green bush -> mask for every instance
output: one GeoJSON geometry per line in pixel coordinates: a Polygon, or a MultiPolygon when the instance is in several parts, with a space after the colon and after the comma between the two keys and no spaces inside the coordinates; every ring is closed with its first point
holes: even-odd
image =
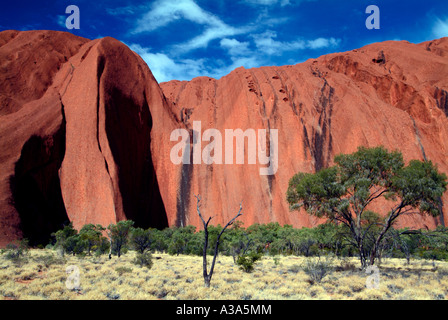
{"type": "Polygon", "coordinates": [[[96,225],[92,224],[87,224],[82,227],[79,233],[78,247],[78,251],[83,251],[81,252],[87,251],[87,255],[91,255],[92,250],[96,251],[101,244],[106,240],[102,233],[106,229],[99,224],[96,225]]]}
{"type": "Polygon", "coordinates": [[[110,224],[107,229],[109,230],[109,236],[112,242],[112,253],[116,254],[119,257],[127,252],[127,246],[129,239],[129,234],[131,233],[134,222],[131,220],[123,220],[125,221],[120,221],[115,224],[110,224]]]}
{"type": "MultiPolygon", "coordinates": [[[[239,258],[242,270],[252,271],[255,261],[246,253],[253,252],[274,256],[279,255],[301,255],[311,257],[319,256],[323,252],[334,255],[340,258],[357,256],[357,248],[347,241],[347,226],[325,223],[313,228],[294,228],[290,225],[281,226],[277,223],[257,224],[244,228],[236,221],[220,239],[219,250],[220,254],[232,256],[236,265],[239,258]]],[[[111,252],[118,255],[126,253],[127,250],[132,249],[140,253],[148,251],[173,254],[202,255],[204,244],[204,230],[197,231],[194,226],[177,227],[173,226],[160,230],[151,228],[146,230],[132,227],[133,222],[129,220],[119,222],[115,225],[109,225],[108,234],[112,239],[112,249],[110,240],[102,235],[103,228],[98,225],[87,225],[78,233],[71,224],[53,234],[55,240],[46,247],[67,253],[81,256],[93,251],[95,256],[111,252]]],[[[439,227],[435,230],[419,230],[395,229],[391,230],[383,244],[380,252],[383,257],[412,258],[420,258],[434,260],[448,260],[448,228],[439,227]]],[[[209,226],[209,241],[213,244],[222,228],[218,226],[209,226]]],[[[214,254],[214,246],[209,246],[206,254],[214,254]]],[[[368,242],[365,244],[367,252],[372,243],[368,242]]],[[[10,252],[11,257],[17,254],[10,252]]]]}
{"type": "Polygon", "coordinates": [[[108,253],[110,249],[110,243],[108,239],[104,237],[102,237],[100,241],[96,247],[94,248],[95,252],[95,256],[100,256],[100,255],[108,253]]]}
{"type": "Polygon", "coordinates": [[[7,244],[6,248],[1,251],[5,254],[6,259],[10,260],[17,265],[20,266],[27,262],[28,262],[28,256],[29,248],[27,239],[23,239],[17,243],[11,243],[7,244]]]}
{"type": "Polygon", "coordinates": [[[130,237],[131,243],[134,249],[135,250],[140,253],[144,253],[145,251],[146,250],[150,248],[152,241],[151,237],[150,230],[145,230],[141,228],[133,228],[131,232],[130,237]]]}
{"type": "Polygon", "coordinates": [[[445,251],[439,248],[418,248],[416,252],[418,257],[428,260],[448,260],[448,252],[445,251]]]}
{"type": "Polygon", "coordinates": [[[139,267],[147,267],[149,270],[153,266],[152,255],[149,251],[142,253],[137,253],[136,257],[133,262],[134,264],[139,265],[141,266],[139,267]]]}
{"type": "Polygon", "coordinates": [[[66,240],[62,243],[62,247],[65,253],[72,254],[74,255],[78,253],[82,252],[82,245],[79,240],[81,240],[80,239],[78,234],[70,236],[69,237],[65,239],[66,240]]]}
{"type": "Polygon", "coordinates": [[[249,273],[253,271],[255,263],[262,258],[262,254],[253,252],[252,253],[240,255],[237,259],[236,263],[243,271],[249,273]]]}

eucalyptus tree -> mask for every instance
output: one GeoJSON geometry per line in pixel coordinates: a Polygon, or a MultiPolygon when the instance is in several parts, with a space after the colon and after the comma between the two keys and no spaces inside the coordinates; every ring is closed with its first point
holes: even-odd
{"type": "Polygon", "coordinates": [[[319,217],[325,217],[331,221],[345,225],[351,236],[352,244],[357,248],[362,268],[366,267],[368,262],[373,265],[378,252],[386,235],[398,217],[405,215],[420,214],[439,215],[439,199],[446,190],[447,178],[445,174],[439,173],[436,166],[430,161],[411,160],[406,167],[401,153],[397,151],[388,151],[382,146],[373,148],[360,147],[355,153],[337,155],[334,160],[334,165],[314,173],[297,173],[290,179],[287,194],[287,200],[294,211],[303,208],[310,214],[319,217]],[[376,206],[384,211],[374,214],[370,209],[372,204],[382,199],[387,200],[388,205],[376,206]]]}

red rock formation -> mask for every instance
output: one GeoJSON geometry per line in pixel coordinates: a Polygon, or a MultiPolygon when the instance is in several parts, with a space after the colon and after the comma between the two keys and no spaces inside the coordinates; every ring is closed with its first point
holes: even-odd
{"type": "Polygon", "coordinates": [[[0,59],[1,63],[0,82],[0,141],[1,159],[0,182],[0,244],[22,236],[22,231],[34,230],[37,238],[41,238],[41,230],[54,228],[56,224],[66,219],[65,209],[61,208],[60,193],[57,171],[63,158],[65,128],[59,95],[51,86],[52,79],[61,67],[88,40],[70,35],[52,32],[28,32],[6,31],[0,33],[0,59]],[[27,212],[34,218],[29,222],[21,222],[18,211],[27,212]],[[39,211],[45,211],[50,217],[41,217],[39,211]]]}
{"type": "Polygon", "coordinates": [[[57,230],[70,219],[77,229],[87,223],[99,223],[105,226],[122,219],[131,219],[142,226],[166,226],[167,222],[151,157],[151,128],[160,126],[154,123],[148,104],[157,109],[158,119],[165,118],[165,125],[170,117],[161,115],[164,110],[163,94],[143,60],[119,41],[109,38],[91,41],[62,32],[44,31],[21,32],[5,31],[0,34],[0,58],[2,71],[0,75],[0,137],[1,162],[0,179],[0,245],[25,235],[34,243],[44,243],[49,240],[50,233],[57,230]]]}
{"type": "MultiPolygon", "coordinates": [[[[403,153],[405,160],[426,158],[436,163],[441,171],[448,173],[448,123],[447,119],[448,61],[448,37],[418,45],[403,41],[397,42],[391,41],[369,45],[351,52],[331,54],[293,66],[269,67],[250,69],[239,68],[219,80],[203,77],[188,81],[171,81],[160,85],[175,111],[189,128],[194,121],[201,121],[202,129],[216,128],[224,135],[224,129],[278,129],[279,167],[274,176],[260,176],[258,170],[262,165],[247,164],[247,157],[244,165],[229,165],[223,164],[179,166],[170,174],[159,172],[169,183],[179,186],[177,193],[164,198],[166,204],[182,203],[173,211],[167,211],[170,224],[189,224],[200,225],[195,210],[195,201],[192,194],[202,193],[204,212],[215,217],[214,223],[226,223],[238,209],[238,203],[243,200],[243,215],[240,219],[248,226],[253,223],[266,223],[271,221],[298,226],[314,226],[318,221],[305,213],[289,212],[285,197],[289,179],[298,171],[313,172],[331,164],[335,154],[353,152],[361,145],[372,147],[382,144],[390,150],[398,149],[403,153]]],[[[399,226],[422,227],[432,228],[441,222],[441,218],[415,217],[402,217],[399,226]]],[[[445,194],[443,201],[444,221],[446,221],[448,198],[445,194]]]]}
{"type": "MultiPolygon", "coordinates": [[[[131,219],[141,226],[157,226],[162,227],[167,225],[163,204],[160,195],[151,157],[151,131],[154,122],[148,104],[153,108],[164,110],[163,95],[155,80],[143,60],[120,42],[110,37],[90,42],[81,48],[79,52],[69,60],[69,64],[64,65],[67,76],[65,92],[62,96],[66,121],[66,150],[60,171],[61,189],[66,209],[70,219],[76,227],[89,223],[99,223],[105,226],[113,222],[125,219],[131,219]]],[[[160,116],[155,120],[169,122],[169,116],[160,116]]]]}
{"type": "MultiPolygon", "coordinates": [[[[384,146],[402,151],[406,160],[427,158],[438,164],[440,170],[447,173],[448,109],[448,39],[444,38],[416,45],[404,41],[376,43],[350,52],[331,54],[293,66],[247,69],[239,68],[219,80],[201,77],[188,81],[172,81],[158,85],[143,60],[116,39],[106,38],[92,41],[61,32],[47,31],[18,32],[6,31],[0,33],[0,234],[0,245],[23,236],[30,238],[36,243],[47,241],[50,233],[69,220],[78,228],[87,223],[108,224],[123,219],[131,219],[141,226],[194,225],[200,227],[194,194],[202,194],[202,214],[214,216],[213,223],[225,223],[233,217],[242,201],[244,226],[275,221],[296,226],[313,226],[321,221],[302,213],[290,212],[285,197],[289,179],[298,171],[311,172],[332,164],[333,155],[354,152],[358,146],[384,146]],[[194,121],[201,121],[200,138],[206,129],[217,129],[222,135],[224,149],[226,129],[278,130],[278,141],[270,144],[278,149],[278,168],[273,175],[260,175],[260,169],[267,167],[257,158],[255,164],[249,164],[247,156],[242,164],[173,164],[170,158],[171,149],[178,143],[170,140],[171,132],[177,128],[195,132],[194,121]]],[[[440,222],[440,218],[404,217],[400,225],[432,228],[440,222]]],[[[444,216],[446,222],[448,198],[443,196],[444,216]]],[[[203,140],[201,149],[194,145],[192,151],[203,149],[209,143],[203,140]]]]}

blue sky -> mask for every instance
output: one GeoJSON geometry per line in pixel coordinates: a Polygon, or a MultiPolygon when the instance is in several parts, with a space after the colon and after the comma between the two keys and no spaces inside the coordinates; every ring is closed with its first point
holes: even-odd
{"type": "Polygon", "coordinates": [[[234,0],[187,0],[89,1],[85,0],[23,1],[17,0],[8,3],[4,2],[0,14],[0,30],[36,30],[40,29],[66,31],[91,39],[110,36],[122,41],[142,56],[159,82],[173,80],[189,80],[198,76],[210,76],[218,79],[238,67],[243,66],[247,68],[263,66],[296,64],[328,53],[352,50],[373,42],[389,40],[405,40],[416,43],[448,36],[448,0],[407,1],[389,0],[234,0]],[[80,11],[80,30],[68,30],[65,26],[66,15],[65,10],[68,5],[77,5],[80,11]],[[376,5],[380,10],[380,29],[368,30],[364,24],[369,15],[365,12],[368,5],[376,5]]]}

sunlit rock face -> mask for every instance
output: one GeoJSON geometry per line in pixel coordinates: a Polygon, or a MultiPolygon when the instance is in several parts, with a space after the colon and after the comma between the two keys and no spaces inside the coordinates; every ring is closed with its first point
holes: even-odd
{"type": "MultiPolygon", "coordinates": [[[[391,41],[373,44],[350,52],[331,54],[293,66],[250,68],[239,68],[218,80],[201,76],[190,81],[172,81],[158,84],[144,61],[124,44],[112,38],[89,40],[65,32],[45,31],[5,31],[0,34],[0,245],[25,237],[35,244],[48,242],[51,233],[70,221],[78,228],[87,223],[107,225],[125,219],[133,219],[137,226],[161,228],[174,225],[201,225],[196,210],[196,193],[202,196],[201,213],[213,217],[212,223],[223,225],[235,215],[242,201],[243,215],[238,218],[247,227],[252,224],[273,222],[310,227],[323,222],[302,212],[290,212],[285,198],[289,180],[297,171],[312,172],[331,165],[335,154],[355,152],[358,146],[384,146],[390,150],[399,149],[407,162],[412,159],[430,160],[437,164],[440,171],[447,173],[448,127],[448,38],[418,44],[391,41]],[[173,139],[176,130],[187,135],[185,147],[178,149],[181,139],[173,139]]],[[[405,216],[398,221],[400,226],[433,228],[446,220],[447,195],[441,199],[442,217],[405,216]]],[[[373,209],[381,213],[387,213],[387,203],[381,203],[373,209]]]]}

